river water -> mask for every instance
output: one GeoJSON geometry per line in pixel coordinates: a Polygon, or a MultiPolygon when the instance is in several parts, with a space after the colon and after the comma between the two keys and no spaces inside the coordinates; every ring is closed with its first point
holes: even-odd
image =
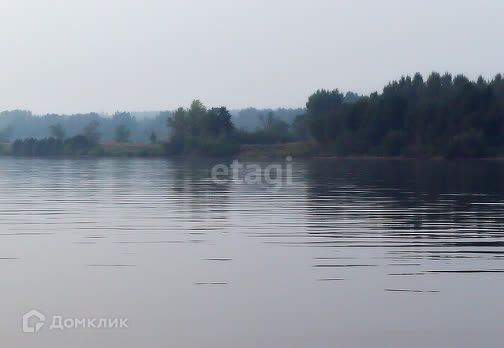
{"type": "MultiPolygon", "coordinates": [[[[255,347],[501,347],[503,342],[504,284],[504,161],[416,161],[348,160],[278,161],[280,180],[247,180],[243,174],[213,181],[211,168],[218,162],[196,160],[106,159],[30,159],[0,158],[0,341],[2,347],[66,348],[71,347],[217,347],[222,348],[255,347]],[[26,325],[43,324],[37,333],[23,333],[22,317],[31,310],[37,310],[45,319],[30,318],[26,325]],[[118,318],[128,319],[124,327],[91,324],[118,318]]],[[[244,168],[261,168],[264,174],[272,162],[242,162],[244,168]]]]}

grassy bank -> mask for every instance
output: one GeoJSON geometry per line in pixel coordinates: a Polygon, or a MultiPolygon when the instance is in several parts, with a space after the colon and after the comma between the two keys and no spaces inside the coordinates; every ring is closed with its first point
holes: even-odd
{"type": "MultiPolygon", "coordinates": [[[[103,143],[76,153],[66,153],[63,149],[63,153],[42,155],[38,154],[31,154],[32,157],[48,156],[65,157],[143,157],[161,157],[165,156],[165,151],[162,144],[149,144],[127,143],[103,143]]],[[[13,152],[13,147],[12,143],[0,143],[0,155],[7,156],[15,155],[13,152]]],[[[29,155],[23,154],[23,156],[31,156],[29,155]]]]}
{"type": "MultiPolygon", "coordinates": [[[[86,157],[161,157],[168,156],[163,144],[113,143],[103,143],[97,145],[82,152],[66,154],[66,151],[53,156],[86,157]]],[[[266,145],[242,145],[238,154],[239,157],[245,159],[261,159],[280,158],[290,156],[297,158],[303,158],[316,157],[319,153],[318,147],[315,143],[307,142],[295,142],[289,143],[266,145]]],[[[12,147],[12,143],[0,143],[0,155],[8,156],[13,155],[12,147]]],[[[43,155],[29,151],[25,156],[39,157],[43,155]]],[[[46,156],[52,156],[48,153],[46,156]]]]}
{"type": "Polygon", "coordinates": [[[310,142],[293,142],[289,143],[266,145],[242,145],[241,147],[239,157],[245,159],[259,159],[280,158],[290,156],[297,158],[309,158],[317,156],[320,152],[317,144],[310,142]]]}
{"type": "MultiPolygon", "coordinates": [[[[314,143],[308,142],[294,142],[292,143],[266,145],[242,145],[240,148],[239,157],[245,159],[259,159],[280,158],[290,156],[297,158],[308,158],[317,156],[319,152],[318,146],[314,143]]],[[[101,144],[89,154],[107,157],[158,157],[167,156],[164,146],[161,144],[152,145],[148,144],[125,144],[112,143],[108,144],[101,144]]]]}
{"type": "Polygon", "coordinates": [[[100,144],[94,149],[90,151],[89,155],[101,156],[106,157],[161,157],[165,155],[165,152],[162,144],[147,144],[125,143],[107,143],[105,144],[100,144]]]}
{"type": "MultiPolygon", "coordinates": [[[[440,156],[432,157],[384,156],[354,155],[342,156],[321,147],[317,143],[311,142],[292,142],[290,143],[264,145],[242,145],[238,154],[239,159],[262,160],[284,158],[288,156],[299,159],[304,158],[345,159],[412,159],[416,158],[431,159],[444,159],[440,156]]],[[[163,144],[116,143],[115,143],[103,143],[95,146],[87,150],[83,153],[51,155],[23,155],[30,157],[127,157],[150,158],[172,157],[167,153],[163,144]]],[[[12,143],[0,143],[0,156],[13,156],[12,143]]],[[[494,159],[504,160],[504,157],[480,157],[479,159],[494,159]]],[[[192,155],[188,157],[201,157],[198,155],[192,155]]]]}

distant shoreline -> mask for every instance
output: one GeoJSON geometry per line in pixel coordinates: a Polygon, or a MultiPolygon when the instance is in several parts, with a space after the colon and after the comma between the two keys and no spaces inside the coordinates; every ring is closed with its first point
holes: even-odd
{"type": "MultiPolygon", "coordinates": [[[[296,159],[331,160],[442,160],[487,160],[504,161],[504,156],[486,157],[465,157],[447,158],[440,156],[394,156],[372,155],[340,155],[329,152],[325,150],[319,145],[313,142],[305,141],[307,142],[296,142],[276,144],[254,144],[242,145],[239,152],[234,156],[222,156],[222,158],[236,157],[243,160],[270,160],[284,158],[290,156],[296,159]]],[[[211,158],[213,156],[205,156],[194,154],[172,156],[167,154],[162,144],[118,143],[101,143],[88,152],[83,154],[67,155],[13,155],[11,149],[12,143],[4,143],[0,145],[0,157],[39,158],[196,158],[200,157],[211,158]]]]}
{"type": "Polygon", "coordinates": [[[245,159],[269,159],[280,158],[290,156],[297,158],[321,160],[495,160],[504,161],[504,156],[501,155],[493,157],[458,157],[448,158],[441,156],[398,156],[368,155],[340,155],[332,153],[324,149],[318,144],[311,142],[296,142],[292,143],[265,145],[242,145],[239,157],[245,159]]]}
{"type": "Polygon", "coordinates": [[[166,157],[166,155],[162,144],[150,144],[128,143],[101,143],[95,146],[85,153],[69,154],[40,155],[36,154],[28,155],[17,155],[12,153],[12,143],[4,143],[0,145],[0,156],[22,157],[43,158],[83,158],[116,157],[131,157],[142,158],[155,157],[157,158],[166,157]]]}

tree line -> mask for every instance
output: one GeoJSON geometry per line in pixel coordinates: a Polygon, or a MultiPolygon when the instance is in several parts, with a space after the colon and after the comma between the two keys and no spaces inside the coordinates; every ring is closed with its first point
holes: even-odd
{"type": "MultiPolygon", "coordinates": [[[[253,130],[238,129],[233,122],[237,120],[240,125],[243,121],[243,115],[239,112],[234,115],[225,107],[215,107],[209,109],[196,99],[188,109],[180,108],[175,111],[161,111],[154,120],[157,124],[149,133],[147,142],[156,145],[161,145],[167,155],[180,155],[195,154],[217,156],[237,154],[242,143],[267,144],[290,141],[296,138],[290,131],[290,125],[285,119],[294,119],[293,113],[300,110],[288,109],[279,109],[279,116],[272,110],[245,109],[250,118],[247,126],[256,125],[253,130]],[[159,125],[159,120],[165,121],[159,125]]],[[[140,141],[131,137],[137,131],[139,122],[130,113],[118,112],[106,121],[94,114],[73,116],[65,120],[72,122],[78,121],[82,128],[79,130],[73,129],[71,135],[67,135],[67,129],[61,121],[61,117],[53,119],[54,122],[47,127],[47,136],[39,138],[33,136],[15,140],[12,145],[12,153],[16,155],[33,156],[103,154],[101,144],[112,142],[118,144],[133,142],[138,143],[146,143],[145,138],[140,141]],[[104,137],[104,130],[110,133],[104,137]],[[110,129],[111,124],[116,127],[110,129]]],[[[0,143],[9,141],[13,136],[12,127],[7,127],[0,134],[0,143]]],[[[35,118],[34,116],[22,114],[21,118],[35,118]]]]}
{"type": "Polygon", "coordinates": [[[387,85],[381,94],[375,93],[365,97],[361,97],[350,103],[345,103],[343,95],[337,90],[319,90],[309,98],[304,118],[309,128],[310,136],[327,151],[343,155],[427,156],[458,157],[482,157],[500,155],[504,154],[504,82],[500,73],[488,82],[480,76],[475,82],[462,75],[457,75],[432,73],[426,80],[418,73],[412,77],[406,76],[387,85]]]}
{"type": "Polygon", "coordinates": [[[60,128],[64,137],[71,137],[82,134],[83,129],[91,123],[97,123],[102,142],[112,142],[116,140],[117,128],[121,127],[128,130],[128,136],[126,140],[137,143],[149,143],[153,131],[159,139],[164,139],[168,137],[170,131],[165,126],[167,118],[171,116],[171,112],[143,113],[117,112],[110,116],[94,113],[67,115],[50,114],[41,116],[33,115],[30,111],[17,110],[0,112],[0,142],[9,142],[18,139],[32,138],[39,139],[55,136],[52,128],[56,126],[60,128]]]}
{"type": "MultiPolygon", "coordinates": [[[[153,124],[142,141],[161,145],[167,155],[183,155],[194,154],[214,156],[232,155],[238,153],[243,144],[272,144],[307,141],[317,144],[316,148],[323,154],[426,157],[488,157],[504,154],[504,81],[499,73],[490,82],[480,77],[475,82],[462,75],[432,73],[426,80],[418,73],[412,77],[406,76],[385,86],[382,92],[363,96],[350,92],[344,94],[337,90],[319,90],[310,96],[304,109],[288,109],[268,110],[246,109],[234,114],[225,107],[208,108],[197,99],[187,108],[161,112],[152,120],[153,124]]],[[[67,128],[59,122],[54,122],[47,127],[49,136],[42,138],[31,137],[13,142],[13,153],[27,155],[54,154],[78,154],[94,152],[100,142],[111,140],[117,143],[141,142],[132,135],[138,134],[139,122],[130,113],[118,112],[106,121],[94,115],[86,117],[80,115],[68,118],[68,122],[85,119],[87,123],[84,127],[67,137],[67,128]],[[108,132],[105,138],[103,133],[105,128],[108,132]],[[108,122],[104,128],[103,122],[108,122]]],[[[14,131],[8,128],[0,132],[0,139],[11,136],[5,134],[14,131]]]]}

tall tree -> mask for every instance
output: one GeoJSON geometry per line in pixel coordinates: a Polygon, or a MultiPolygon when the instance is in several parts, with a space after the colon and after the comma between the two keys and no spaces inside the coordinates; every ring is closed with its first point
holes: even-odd
{"type": "Polygon", "coordinates": [[[126,125],[120,125],[116,127],[114,131],[114,141],[118,142],[119,143],[125,143],[129,142],[130,138],[130,131],[126,125]]]}
{"type": "Polygon", "coordinates": [[[58,140],[63,140],[65,137],[65,130],[61,124],[59,123],[57,124],[49,126],[50,136],[58,140]]]}
{"type": "Polygon", "coordinates": [[[91,121],[83,130],[83,134],[90,142],[94,143],[98,143],[102,134],[99,131],[99,122],[97,121],[91,121]]]}
{"type": "Polygon", "coordinates": [[[4,143],[9,142],[12,136],[13,136],[14,130],[13,126],[9,125],[10,126],[7,126],[1,130],[0,131],[0,143],[4,143]]]}
{"type": "Polygon", "coordinates": [[[153,132],[155,131],[151,132],[150,139],[151,144],[157,144],[157,136],[155,132],[153,132]]]}

